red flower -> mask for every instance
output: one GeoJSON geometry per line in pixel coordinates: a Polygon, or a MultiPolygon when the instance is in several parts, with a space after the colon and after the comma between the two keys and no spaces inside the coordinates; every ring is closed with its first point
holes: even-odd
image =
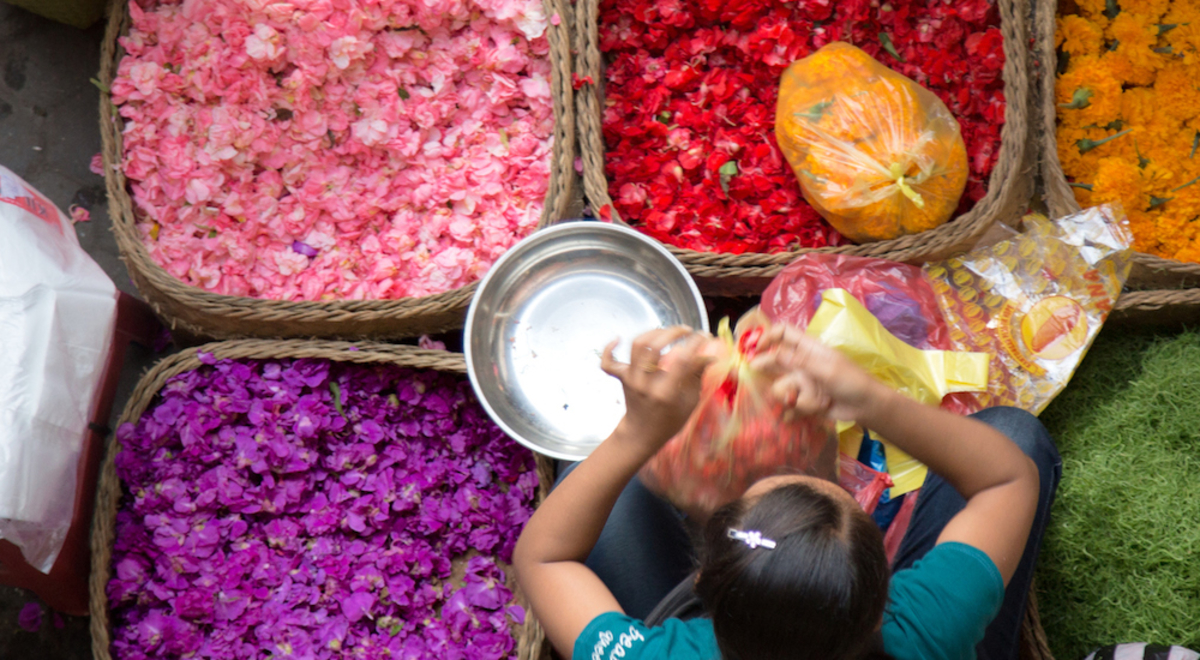
{"type": "MultiPolygon", "coordinates": [[[[845,243],[803,199],[798,182],[774,142],[774,114],[779,78],[788,65],[832,41],[846,40],[927,87],[944,100],[960,122],[972,169],[959,212],[965,212],[986,194],[986,182],[997,159],[1005,106],[1000,72],[1004,59],[998,12],[990,0],[911,1],[811,0],[790,4],[758,0],[602,0],[600,42],[607,59],[607,105],[603,113],[603,133],[607,145],[606,166],[615,207],[627,221],[659,240],[690,249],[733,253],[766,252],[845,243]],[[879,33],[887,33],[895,58],[880,40],[879,33]]],[[[593,81],[573,80],[576,88],[593,81]]]]}
{"type": "Polygon", "coordinates": [[[594,79],[590,76],[580,77],[577,73],[572,73],[572,85],[575,90],[579,90],[586,85],[595,85],[594,79]]]}

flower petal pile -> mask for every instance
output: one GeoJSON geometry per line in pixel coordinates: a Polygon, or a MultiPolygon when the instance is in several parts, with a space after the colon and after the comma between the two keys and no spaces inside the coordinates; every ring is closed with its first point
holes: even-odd
{"type": "Polygon", "coordinates": [[[531,454],[508,439],[477,405],[464,379],[434,372],[302,360],[266,361],[214,361],[208,366],[173,377],[138,422],[118,429],[117,471],[127,489],[118,512],[112,579],[107,590],[113,617],[113,650],[119,659],[206,657],[231,659],[286,658],[508,658],[514,654],[510,625],[524,621],[498,562],[508,562],[520,530],[531,514],[537,479],[531,454]]]}
{"type": "Polygon", "coordinates": [[[890,2],[812,0],[784,3],[761,0],[602,0],[600,46],[608,63],[603,124],[610,195],[622,217],[656,239],[684,248],[731,253],[766,252],[846,243],[802,198],[800,187],[780,152],[774,135],[774,115],[780,77],[789,64],[834,41],[850,42],[888,66],[928,88],[944,101],[961,126],[971,170],[959,213],[967,211],[986,194],[988,178],[998,159],[1005,108],[1001,72],[1005,60],[998,7],[987,0],[894,0],[890,2]]]}
{"type": "Polygon", "coordinates": [[[477,279],[509,246],[536,228],[548,186],[553,124],[546,18],[541,0],[297,0],[282,2],[218,0],[151,1],[130,2],[131,28],[121,42],[126,50],[110,92],[125,122],[123,167],[139,212],[139,230],[153,260],[185,283],[221,294],[288,300],[376,299],[429,295],[460,287],[477,279]]]}
{"type": "Polygon", "coordinates": [[[1058,153],[1065,174],[1072,180],[1077,201],[1084,207],[1119,201],[1129,218],[1137,251],[1190,262],[1200,262],[1200,185],[1195,185],[1200,179],[1200,93],[1193,84],[1200,74],[1200,11],[1194,3],[1169,0],[1124,6],[1094,0],[1079,3],[1079,13],[1059,17],[1056,39],[1065,68],[1056,83],[1058,153]]]}

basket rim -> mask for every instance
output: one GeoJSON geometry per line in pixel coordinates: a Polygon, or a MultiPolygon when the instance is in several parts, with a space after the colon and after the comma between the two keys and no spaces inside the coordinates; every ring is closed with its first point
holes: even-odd
{"type": "MultiPolygon", "coordinates": [[[[217,359],[319,359],[360,364],[388,364],[400,367],[437,371],[467,377],[463,354],[394,344],[306,339],[238,339],[214,342],[185,350],[159,361],[140,379],[122,411],[117,427],[141,418],[171,377],[204,366],[199,354],[206,353],[217,359]]],[[[110,623],[106,588],[111,575],[111,564],[115,538],[115,520],[123,485],[115,470],[115,456],[122,449],[114,433],[109,439],[101,466],[92,528],[90,536],[91,566],[89,586],[90,633],[93,655],[98,660],[112,660],[110,623]]],[[[518,586],[514,583],[514,597],[526,607],[527,615],[515,642],[520,660],[538,660],[544,645],[544,633],[535,617],[528,613],[528,606],[518,586]]],[[[553,462],[541,455],[531,451],[535,457],[539,484],[536,503],[544,500],[553,482],[553,462]]]]}
{"type": "MultiPolygon", "coordinates": [[[[1026,203],[1033,184],[1034,150],[1027,146],[1034,89],[1031,78],[1027,43],[1030,0],[998,0],[1004,44],[1005,62],[1002,73],[1006,104],[999,159],[990,176],[987,194],[971,210],[934,229],[885,241],[835,247],[801,248],[779,253],[752,253],[734,254],[698,251],[669,245],[665,246],[696,275],[720,277],[773,276],[785,265],[804,253],[822,252],[884,258],[905,262],[921,261],[948,255],[978,240],[998,219],[1015,220],[1026,203]]],[[[584,165],[584,192],[595,208],[612,206],[604,164],[604,148],[600,112],[604,105],[600,89],[602,82],[584,86],[576,92],[577,120],[580,125],[580,152],[584,165]]],[[[602,81],[601,59],[598,42],[599,0],[584,0],[578,5],[575,25],[576,71],[579,76],[602,81]]],[[[623,222],[613,208],[614,222],[623,222]]]]}
{"type": "MultiPolygon", "coordinates": [[[[1035,6],[1034,29],[1035,58],[1040,63],[1039,100],[1040,121],[1035,123],[1039,156],[1039,172],[1043,185],[1046,204],[1053,216],[1058,217],[1078,212],[1082,209],[1068,183],[1059,158],[1056,134],[1057,126],[1057,110],[1055,90],[1057,81],[1058,53],[1055,43],[1057,0],[1038,1],[1035,6]]],[[[1186,277],[1200,278],[1200,263],[1192,263],[1136,251],[1133,258],[1135,263],[1150,270],[1186,277]]]]}
{"type": "MultiPolygon", "coordinates": [[[[137,288],[160,316],[170,324],[202,336],[235,338],[236,333],[222,332],[220,322],[229,319],[267,324],[338,324],[346,327],[343,335],[355,335],[354,325],[365,320],[392,320],[426,315],[453,314],[461,317],[474,292],[475,284],[425,296],[384,299],[317,301],[290,301],[213,293],[179,280],[154,261],[137,233],[138,216],[123,169],[118,168],[123,152],[122,120],[111,98],[111,84],[125,52],[117,40],[127,34],[130,23],[127,0],[113,0],[109,9],[106,30],[101,46],[100,95],[100,127],[109,213],[120,254],[137,288]],[[171,310],[176,306],[192,309],[205,321],[185,320],[171,310]]],[[[574,180],[576,125],[571,84],[570,14],[562,9],[561,0],[543,0],[547,16],[560,15],[560,22],[548,21],[547,36],[550,42],[551,94],[554,116],[553,148],[550,158],[550,178],[541,216],[534,231],[563,220],[569,207],[574,180]]],[[[461,327],[461,319],[456,323],[437,325],[426,330],[433,332],[461,327]]]]}

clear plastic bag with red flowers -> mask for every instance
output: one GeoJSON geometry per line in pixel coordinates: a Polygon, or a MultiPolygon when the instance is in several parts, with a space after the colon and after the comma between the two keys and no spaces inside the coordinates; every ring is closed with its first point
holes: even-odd
{"type": "Polygon", "coordinates": [[[645,485],[690,515],[703,519],[721,506],[740,497],[755,481],[771,475],[801,473],[833,479],[837,472],[838,441],[833,424],[825,419],[798,416],[771,394],[772,378],[749,367],[756,353],[757,343],[767,325],[765,318],[754,309],[740,319],[736,331],[731,329],[727,318],[721,321],[718,334],[724,345],[717,358],[704,372],[699,403],[683,429],[644,466],[639,475],[645,485]]]}
{"type": "Polygon", "coordinates": [[[836,41],[791,65],[781,77],[775,124],[777,141],[798,179],[806,200],[838,231],[857,243],[886,240],[931,229],[947,222],[957,208],[968,178],[967,152],[957,120],[936,95],[852,45],[836,41]]]}

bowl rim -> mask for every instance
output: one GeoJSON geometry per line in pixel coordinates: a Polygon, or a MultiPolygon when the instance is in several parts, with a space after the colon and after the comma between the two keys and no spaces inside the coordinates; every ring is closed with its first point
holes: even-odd
{"type": "Polygon", "coordinates": [[[656,252],[682,276],[692,294],[700,320],[700,330],[706,332],[710,330],[705,304],[696,282],[680,261],[658,242],[633,229],[596,220],[584,219],[572,219],[536,231],[512,246],[493,263],[477,286],[467,311],[463,334],[463,348],[468,378],[478,401],[493,422],[510,437],[534,452],[559,460],[577,461],[585,459],[591,452],[582,455],[548,449],[516,432],[495,410],[484,394],[477,378],[471,340],[479,300],[488,289],[495,275],[501,271],[506,262],[517,257],[532,246],[555,239],[561,234],[569,234],[584,230],[597,230],[631,237],[656,252]]]}

